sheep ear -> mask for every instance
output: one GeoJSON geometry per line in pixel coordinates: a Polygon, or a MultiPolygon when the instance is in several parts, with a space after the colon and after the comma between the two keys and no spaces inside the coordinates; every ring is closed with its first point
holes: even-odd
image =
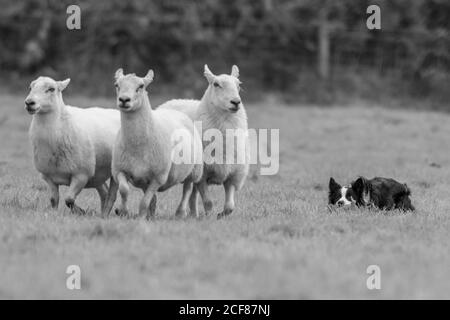
{"type": "Polygon", "coordinates": [[[124,69],[120,68],[115,72],[115,79],[116,81],[121,77],[123,76],[123,70],[124,69]]]}
{"type": "Polygon", "coordinates": [[[239,78],[239,68],[235,65],[232,66],[231,76],[238,78],[239,78]]]}
{"type": "Polygon", "coordinates": [[[57,84],[57,88],[58,86],[59,91],[63,91],[68,85],[70,82],[70,78],[67,79],[62,81],[58,81],[57,84]]]}
{"type": "Polygon", "coordinates": [[[153,70],[150,69],[145,77],[143,78],[145,86],[147,86],[152,82],[154,77],[154,73],[153,70]]]}
{"type": "Polygon", "coordinates": [[[36,84],[37,80],[38,79],[34,80],[31,82],[29,87],[30,89],[34,87],[33,86],[36,84]]]}
{"type": "Polygon", "coordinates": [[[207,79],[210,84],[214,81],[215,77],[215,76],[210,70],[206,64],[205,63],[204,70],[204,75],[207,79]]]}

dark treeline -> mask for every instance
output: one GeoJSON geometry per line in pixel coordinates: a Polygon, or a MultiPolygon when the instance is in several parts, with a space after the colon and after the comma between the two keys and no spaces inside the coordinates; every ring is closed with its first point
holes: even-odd
{"type": "Polygon", "coordinates": [[[136,0],[129,1],[117,0],[88,1],[58,0],[0,0],[0,62],[2,84],[11,87],[23,86],[23,82],[39,74],[46,74],[57,78],[72,77],[72,86],[84,89],[86,93],[108,94],[112,91],[111,78],[117,67],[123,66],[126,70],[144,74],[149,67],[155,69],[160,90],[178,90],[178,96],[195,96],[205,87],[202,75],[203,64],[208,63],[214,72],[228,72],[234,62],[239,65],[249,95],[259,96],[258,91],[282,93],[287,99],[328,103],[353,94],[373,100],[382,95],[393,97],[431,98],[432,102],[446,102],[449,98],[448,85],[450,78],[450,1],[446,0],[346,0],[342,1],[322,0],[136,0]],[[67,6],[77,4],[81,9],[81,30],[69,31],[66,26],[67,6]],[[368,30],[366,26],[367,6],[377,4],[381,9],[381,30],[368,30]]]}

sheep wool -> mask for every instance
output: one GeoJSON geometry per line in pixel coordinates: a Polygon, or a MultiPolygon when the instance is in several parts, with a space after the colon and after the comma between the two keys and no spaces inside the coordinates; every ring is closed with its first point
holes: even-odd
{"type": "Polygon", "coordinates": [[[30,92],[25,102],[27,111],[33,115],[29,131],[29,136],[32,146],[34,166],[49,186],[51,193],[51,204],[53,208],[57,208],[59,201],[59,185],[65,185],[69,187],[65,200],[66,205],[73,211],[79,213],[85,213],[82,209],[75,205],[75,199],[83,188],[96,188],[99,194],[101,202],[102,215],[107,215],[112,208],[115,196],[110,194],[106,181],[111,178],[111,166],[112,152],[116,135],[120,126],[120,120],[119,111],[94,107],[84,109],[66,105],[62,98],[62,92],[67,86],[70,80],[56,81],[47,77],[40,77],[31,83],[30,92]]]}
{"type": "MultiPolygon", "coordinates": [[[[202,179],[195,187],[190,199],[191,210],[196,210],[197,202],[197,193],[201,195],[206,214],[210,213],[212,209],[212,202],[209,195],[208,185],[213,184],[223,184],[225,191],[225,202],[224,209],[218,216],[219,218],[230,214],[235,209],[234,193],[242,188],[249,170],[249,155],[248,140],[246,137],[246,143],[234,145],[233,148],[245,148],[245,150],[227,150],[225,140],[227,129],[240,129],[246,132],[248,128],[246,111],[239,95],[240,88],[239,71],[238,66],[233,66],[231,75],[224,74],[216,76],[209,69],[207,65],[205,65],[204,75],[208,81],[208,87],[201,100],[189,100],[177,99],[171,100],[161,105],[158,109],[169,109],[181,111],[188,115],[192,120],[201,121],[203,132],[209,129],[217,129],[222,133],[224,144],[223,154],[225,160],[228,153],[233,152],[235,156],[241,152],[245,154],[246,160],[244,164],[236,163],[213,163],[204,165],[204,171],[202,179]]],[[[203,139],[203,148],[207,146],[205,139],[203,139]]],[[[207,160],[208,155],[204,153],[204,160],[207,160]]]]}
{"type": "MultiPolygon", "coordinates": [[[[176,212],[176,216],[185,216],[187,212],[187,204],[194,184],[200,180],[203,170],[201,139],[190,118],[183,113],[175,110],[152,110],[146,89],[153,79],[153,70],[149,72],[143,79],[133,74],[124,75],[121,68],[116,73],[117,99],[118,107],[121,112],[121,127],[114,148],[112,166],[113,175],[119,186],[118,190],[121,196],[121,205],[116,213],[120,215],[129,215],[128,206],[129,183],[143,190],[144,194],[139,207],[139,215],[149,218],[155,216],[156,202],[156,192],[166,190],[177,184],[183,183],[183,196],[176,212]],[[186,144],[186,147],[193,150],[192,159],[186,163],[174,163],[175,132],[181,129],[190,134],[189,139],[184,139],[180,142],[186,144]]],[[[193,216],[198,213],[190,211],[193,216]]]]}

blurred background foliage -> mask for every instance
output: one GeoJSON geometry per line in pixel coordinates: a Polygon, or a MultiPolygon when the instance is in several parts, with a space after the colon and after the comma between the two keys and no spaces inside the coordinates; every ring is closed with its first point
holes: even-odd
{"type": "Polygon", "coordinates": [[[230,72],[232,64],[239,64],[247,99],[257,99],[269,94],[281,97],[286,101],[328,104],[357,99],[380,101],[398,101],[405,105],[413,104],[425,107],[450,107],[450,0],[346,0],[342,1],[322,0],[132,0],[78,0],[0,0],[0,53],[1,85],[4,90],[25,90],[25,83],[38,75],[44,74],[60,79],[70,77],[72,92],[91,95],[113,95],[112,75],[118,67],[144,75],[148,68],[155,69],[156,75],[153,91],[173,97],[199,97],[207,85],[202,75],[205,62],[216,73],[230,72]],[[81,7],[81,30],[68,30],[66,26],[67,7],[73,3],[81,7]],[[367,8],[371,3],[381,7],[381,30],[368,30],[366,26],[367,8]]]}

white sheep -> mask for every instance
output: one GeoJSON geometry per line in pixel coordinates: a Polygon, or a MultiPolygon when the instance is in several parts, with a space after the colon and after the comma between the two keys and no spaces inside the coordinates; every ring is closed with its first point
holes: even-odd
{"type": "MultiPolygon", "coordinates": [[[[209,69],[205,64],[204,74],[209,83],[208,87],[201,100],[187,100],[179,99],[171,100],[161,105],[158,109],[171,109],[181,111],[185,113],[195,121],[201,121],[203,132],[210,129],[219,129],[225,140],[227,129],[239,129],[247,132],[248,127],[247,120],[247,116],[239,94],[240,89],[239,72],[238,66],[233,65],[231,75],[224,74],[216,76],[209,69]]],[[[224,145],[223,155],[225,160],[228,154],[238,154],[240,150],[236,150],[236,148],[245,148],[243,152],[246,158],[244,163],[214,163],[210,164],[206,163],[208,159],[209,154],[204,154],[204,172],[201,182],[195,185],[190,201],[191,210],[196,211],[198,192],[200,192],[206,215],[210,214],[212,207],[212,202],[209,193],[208,184],[223,184],[225,191],[225,200],[224,209],[218,216],[218,218],[231,214],[235,207],[234,195],[236,190],[240,190],[244,183],[249,169],[249,158],[248,137],[244,144],[231,146],[232,150],[224,145]]],[[[208,142],[203,141],[205,150],[208,142]]]]}
{"type": "MultiPolygon", "coordinates": [[[[57,209],[59,201],[59,185],[69,186],[65,200],[65,204],[75,213],[83,214],[84,210],[75,205],[75,199],[83,188],[96,188],[100,197],[102,214],[106,216],[112,208],[115,198],[115,194],[108,194],[108,187],[106,182],[111,176],[111,160],[115,137],[120,127],[120,116],[117,110],[98,108],[89,108],[85,109],[65,105],[62,96],[62,92],[71,80],[56,81],[48,77],[40,77],[30,84],[30,92],[25,101],[26,109],[33,117],[29,131],[29,135],[33,150],[33,160],[35,168],[39,171],[51,190],[51,206],[57,209]]],[[[114,182],[112,178],[109,186],[114,187],[114,182]]]]}
{"type": "MultiPolygon", "coordinates": [[[[152,110],[146,89],[153,79],[153,73],[151,69],[143,79],[133,74],[124,75],[122,69],[118,69],[115,75],[117,94],[117,105],[121,112],[121,126],[113,152],[112,170],[113,176],[118,184],[121,198],[121,206],[115,211],[119,215],[129,215],[127,202],[129,193],[129,182],[136,187],[142,189],[144,194],[139,207],[139,216],[154,217],[156,207],[156,191],[164,191],[177,184],[183,183],[183,194],[175,216],[186,216],[188,201],[193,188],[193,184],[200,180],[203,170],[201,138],[195,129],[192,120],[183,113],[173,110],[152,110]],[[184,163],[174,163],[174,154],[175,146],[179,143],[184,144],[188,150],[193,150],[191,159],[184,163]],[[175,141],[175,133],[181,130],[187,132],[189,136],[181,141],[175,141]]],[[[196,211],[190,214],[197,215],[196,211]]]]}

